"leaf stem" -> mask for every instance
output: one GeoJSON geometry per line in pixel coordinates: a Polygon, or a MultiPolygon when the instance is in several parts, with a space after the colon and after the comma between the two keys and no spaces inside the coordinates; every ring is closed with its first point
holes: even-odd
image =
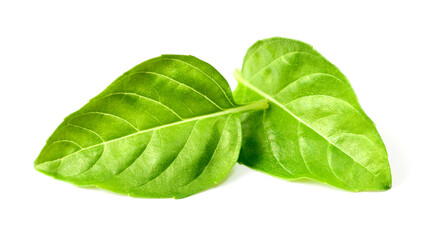
{"type": "Polygon", "coordinates": [[[249,103],[238,108],[237,107],[238,112],[249,111],[263,110],[269,108],[269,104],[267,99],[262,99],[257,101],[249,103]]]}

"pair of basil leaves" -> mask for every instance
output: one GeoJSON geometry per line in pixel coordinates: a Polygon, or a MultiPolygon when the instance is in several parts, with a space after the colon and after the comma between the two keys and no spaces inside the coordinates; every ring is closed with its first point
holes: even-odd
{"type": "Polygon", "coordinates": [[[239,85],[233,94],[224,77],[212,66],[192,56],[164,55],[142,63],[125,73],[83,107],[66,118],[50,137],[35,162],[35,168],[44,174],[78,185],[94,186],[137,197],[162,198],[183,198],[208,188],[221,181],[229,172],[236,162],[265,173],[288,180],[307,178],[351,191],[382,190],[391,188],[391,175],[385,147],[373,123],[363,111],[349,82],[343,74],[309,45],[299,41],[282,38],[270,38],[256,43],[249,49],[244,59],[242,70],[234,73],[239,85]]]}

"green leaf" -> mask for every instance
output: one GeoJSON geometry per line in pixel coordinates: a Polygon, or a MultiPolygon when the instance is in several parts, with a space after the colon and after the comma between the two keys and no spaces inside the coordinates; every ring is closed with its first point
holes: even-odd
{"type": "Polygon", "coordinates": [[[347,78],[335,67],[309,45],[299,41],[282,38],[273,38],[259,41],[250,48],[245,56],[241,73],[237,71],[235,76],[240,84],[233,94],[237,102],[244,103],[265,99],[269,100],[270,108],[262,111],[244,113],[242,117],[243,141],[239,162],[252,168],[281,178],[291,180],[307,178],[352,191],[389,189],[391,185],[391,175],[385,147],[373,123],[363,111],[347,78]]]}
{"type": "Polygon", "coordinates": [[[222,180],[237,161],[241,142],[240,112],[268,107],[266,101],[240,106],[235,104],[227,81],[210,65],[192,56],[164,55],[140,64],[118,78],[110,86],[79,110],[67,117],[51,136],[35,162],[35,169],[55,178],[79,185],[91,185],[136,197],[175,198],[182,198],[210,187],[222,180]]]}

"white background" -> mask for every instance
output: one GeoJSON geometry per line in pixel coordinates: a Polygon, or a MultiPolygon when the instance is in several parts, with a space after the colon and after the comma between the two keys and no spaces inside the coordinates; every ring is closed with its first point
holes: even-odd
{"type": "Polygon", "coordinates": [[[443,18],[441,1],[357,1],[254,1],[250,2],[176,1],[120,1],[0,1],[0,187],[0,239],[338,239],[443,239],[442,229],[443,135],[442,119],[443,18]],[[353,193],[311,182],[288,182],[236,165],[226,181],[216,187],[182,200],[164,199],[136,199],[100,190],[79,188],[44,175],[33,169],[33,162],[47,139],[64,117],[81,107],[123,73],[140,62],[164,53],[191,54],[209,62],[227,78],[234,90],[236,83],[231,73],[240,66],[245,52],[256,40],[280,35],[304,41],[312,45],[329,60],[341,69],[350,80],[366,113],[372,118],[386,144],[393,175],[393,187],[390,191],[353,193]]]}

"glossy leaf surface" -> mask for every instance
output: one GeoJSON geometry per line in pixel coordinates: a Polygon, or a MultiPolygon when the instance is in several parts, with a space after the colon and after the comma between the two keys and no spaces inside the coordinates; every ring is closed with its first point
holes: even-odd
{"type": "Polygon", "coordinates": [[[139,64],[116,80],[107,88],[78,111],[68,116],[52,135],[35,162],[36,169],[50,176],[79,185],[91,185],[136,197],[177,198],[185,197],[209,187],[220,181],[226,176],[237,160],[241,143],[241,130],[239,118],[239,112],[266,106],[266,101],[243,106],[235,105],[228,82],[210,65],[192,56],[164,55],[139,64]]]}
{"type": "Polygon", "coordinates": [[[281,38],[272,38],[256,42],[248,51],[244,59],[242,71],[235,74],[239,84],[233,95],[238,103],[246,103],[262,99],[269,99],[270,108],[263,111],[244,113],[242,117],[243,139],[239,162],[257,170],[288,180],[307,178],[352,191],[389,189],[391,185],[391,175],[385,147],[373,123],[363,111],[347,78],[335,67],[309,45],[299,41],[281,38]]]}

